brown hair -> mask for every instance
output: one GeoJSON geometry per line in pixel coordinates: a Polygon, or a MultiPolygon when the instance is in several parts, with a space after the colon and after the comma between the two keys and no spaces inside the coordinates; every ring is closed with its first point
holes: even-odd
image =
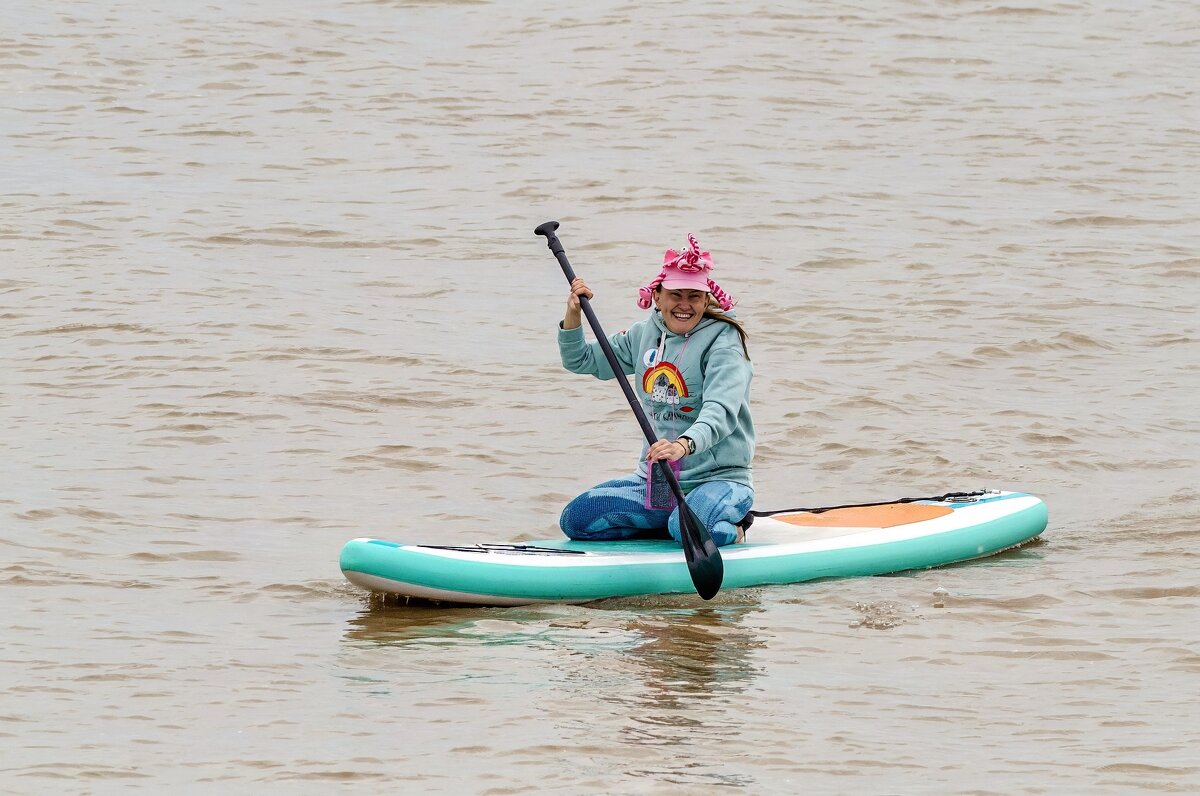
{"type": "Polygon", "coordinates": [[[730,325],[737,331],[747,360],[751,360],[748,351],[747,342],[748,334],[740,321],[725,314],[718,303],[710,295],[709,304],[702,317],[714,319],[730,325]]]}

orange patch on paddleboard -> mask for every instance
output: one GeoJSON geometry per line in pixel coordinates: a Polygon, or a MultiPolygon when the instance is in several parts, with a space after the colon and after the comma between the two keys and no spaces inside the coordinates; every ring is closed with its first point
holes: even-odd
{"type": "Polygon", "coordinates": [[[772,519],[799,526],[814,527],[843,527],[886,528],[938,518],[952,513],[953,509],[949,507],[917,503],[900,503],[877,506],[835,509],[815,514],[810,512],[776,515],[772,519]]]}

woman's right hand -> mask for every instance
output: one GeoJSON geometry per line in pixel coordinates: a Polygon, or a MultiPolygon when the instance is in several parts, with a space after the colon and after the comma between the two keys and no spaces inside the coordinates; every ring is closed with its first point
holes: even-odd
{"type": "Polygon", "coordinates": [[[582,324],[580,296],[590,299],[594,296],[592,292],[581,278],[576,277],[571,283],[563,324],[563,329],[572,329],[577,328],[582,324]]]}

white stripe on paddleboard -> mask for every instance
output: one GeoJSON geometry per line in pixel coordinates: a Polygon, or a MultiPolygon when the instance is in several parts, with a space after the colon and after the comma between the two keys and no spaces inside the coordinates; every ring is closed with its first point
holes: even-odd
{"type": "Polygon", "coordinates": [[[355,571],[348,571],[343,574],[353,584],[372,591],[426,599],[479,605],[502,606],[517,606],[537,603],[560,604],[575,602],[580,603],[594,600],[595,598],[573,600],[544,600],[525,597],[502,597],[484,593],[470,593],[434,588],[386,578],[355,571]]]}

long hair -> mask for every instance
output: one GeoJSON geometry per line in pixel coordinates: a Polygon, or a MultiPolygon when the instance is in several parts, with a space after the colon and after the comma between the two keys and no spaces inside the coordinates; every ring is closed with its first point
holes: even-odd
{"type": "Polygon", "coordinates": [[[750,360],[747,343],[748,334],[740,321],[725,314],[718,303],[710,296],[709,301],[709,305],[705,310],[703,314],[703,318],[710,318],[730,325],[737,331],[747,360],[750,360]]]}
{"type": "MultiPolygon", "coordinates": [[[[720,305],[710,294],[707,306],[703,313],[702,317],[711,319],[728,324],[737,330],[746,360],[750,360],[747,343],[748,334],[741,322],[725,314],[720,305]]],[[[661,285],[656,285],[653,290],[656,297],[662,290],[661,285]]]]}

